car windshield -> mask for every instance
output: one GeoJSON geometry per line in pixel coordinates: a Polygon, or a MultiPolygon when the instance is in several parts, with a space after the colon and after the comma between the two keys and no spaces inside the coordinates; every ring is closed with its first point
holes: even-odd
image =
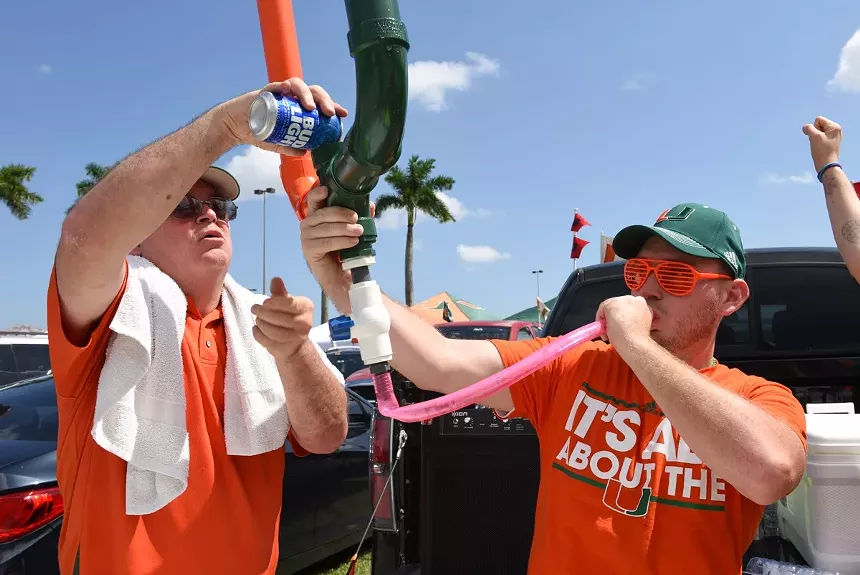
{"type": "Polygon", "coordinates": [[[359,350],[345,350],[331,349],[326,353],[330,362],[343,374],[344,378],[348,377],[355,372],[362,368],[366,367],[361,358],[359,350]]]}
{"type": "Polygon", "coordinates": [[[50,358],[48,345],[44,344],[12,344],[11,347],[16,360],[18,370],[23,373],[39,373],[43,374],[50,370],[50,358]]]}
{"type": "Polygon", "coordinates": [[[50,369],[50,362],[48,345],[40,343],[31,344],[13,343],[0,345],[0,385],[31,378],[47,374],[50,369]]]}
{"type": "Polygon", "coordinates": [[[375,402],[376,398],[375,389],[372,383],[369,384],[365,383],[354,385],[350,385],[349,389],[353,391],[367,401],[371,402],[375,402]]]}
{"type": "Polygon", "coordinates": [[[437,326],[437,330],[447,338],[454,339],[486,340],[491,339],[509,340],[510,336],[510,327],[502,326],[492,326],[470,325],[468,326],[437,326]]]}
{"type": "Polygon", "coordinates": [[[56,397],[53,378],[49,378],[10,385],[0,390],[0,440],[57,441],[58,429],[58,417],[56,397]]]}

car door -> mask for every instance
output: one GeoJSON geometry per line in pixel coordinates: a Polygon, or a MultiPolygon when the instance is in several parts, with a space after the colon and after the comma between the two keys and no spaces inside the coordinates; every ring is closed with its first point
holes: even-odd
{"type": "Polygon", "coordinates": [[[347,390],[349,426],[346,439],[336,452],[326,457],[321,473],[315,480],[316,487],[322,494],[322,500],[316,510],[316,530],[317,547],[322,546],[355,533],[363,531],[370,517],[371,507],[369,487],[369,442],[372,406],[356,394],[347,390]]]}
{"type": "Polygon", "coordinates": [[[283,487],[283,498],[279,532],[279,558],[284,560],[314,549],[317,545],[315,529],[316,514],[318,506],[324,504],[324,498],[317,488],[317,477],[324,463],[325,456],[310,453],[302,458],[296,456],[290,443],[287,442],[285,455],[286,459],[283,487]]]}

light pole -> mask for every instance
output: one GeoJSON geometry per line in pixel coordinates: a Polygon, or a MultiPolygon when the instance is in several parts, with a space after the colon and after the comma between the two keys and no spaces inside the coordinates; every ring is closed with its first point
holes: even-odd
{"type": "Polygon", "coordinates": [[[540,295],[540,289],[539,278],[541,273],[542,275],[543,271],[544,270],[532,270],[531,274],[532,273],[536,275],[537,287],[537,296],[539,299],[540,295]]]}
{"type": "Polygon", "coordinates": [[[266,283],[267,279],[266,272],[266,195],[275,193],[275,189],[271,187],[264,189],[254,189],[254,195],[263,195],[263,202],[262,219],[263,223],[262,228],[262,266],[263,280],[262,291],[263,295],[266,295],[266,283]]]}
{"type": "MultiPolygon", "coordinates": [[[[537,289],[537,299],[540,300],[540,291],[539,280],[540,274],[542,274],[544,270],[532,270],[532,273],[536,275],[537,289]]],[[[537,311],[538,325],[542,327],[541,316],[541,309],[538,307],[537,311]]]]}

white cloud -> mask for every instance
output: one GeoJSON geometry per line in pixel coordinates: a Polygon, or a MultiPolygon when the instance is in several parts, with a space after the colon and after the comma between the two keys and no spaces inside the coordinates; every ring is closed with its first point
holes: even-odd
{"type": "Polygon", "coordinates": [[[510,259],[512,256],[508,253],[502,253],[490,246],[483,245],[471,246],[459,244],[456,249],[461,260],[468,263],[491,263],[502,260],[510,259]]]}
{"type": "MultiPolygon", "coordinates": [[[[464,204],[456,198],[443,192],[436,192],[437,196],[445,203],[454,218],[459,221],[468,216],[486,217],[492,214],[490,211],[482,208],[479,208],[474,210],[466,208],[464,204]]],[[[422,214],[421,217],[430,217],[422,214]]]]}
{"type": "Polygon", "coordinates": [[[409,100],[415,99],[427,109],[436,112],[442,111],[448,107],[446,99],[450,91],[457,91],[464,92],[470,89],[475,78],[483,76],[497,75],[500,67],[498,61],[480,53],[466,52],[466,61],[419,61],[409,64],[408,70],[409,76],[409,100]]]}
{"type": "Polygon", "coordinates": [[[233,156],[223,167],[233,175],[239,183],[241,191],[238,201],[261,198],[252,192],[256,189],[264,189],[272,186],[276,191],[275,196],[285,197],[285,191],[280,178],[280,154],[263,150],[254,146],[248,146],[245,152],[233,156]]]}
{"type": "Polygon", "coordinates": [[[405,210],[396,209],[398,210],[388,210],[380,215],[376,220],[376,228],[379,230],[393,230],[405,227],[407,224],[407,219],[405,210]]]}
{"type": "Polygon", "coordinates": [[[856,93],[860,92],[860,29],[858,29],[849,39],[841,49],[838,68],[833,78],[827,82],[827,87],[832,90],[838,90],[856,93]]]}
{"type": "Polygon", "coordinates": [[[633,77],[622,84],[621,89],[623,91],[638,91],[642,90],[656,78],[653,74],[645,72],[640,72],[633,77]]]}
{"type": "Polygon", "coordinates": [[[779,185],[786,184],[814,184],[817,180],[816,175],[810,172],[806,172],[799,175],[780,176],[773,173],[767,173],[762,176],[762,182],[768,184],[775,184],[779,185]]]}
{"type": "MultiPolygon", "coordinates": [[[[472,209],[468,208],[457,198],[440,191],[436,193],[439,198],[448,208],[454,218],[458,222],[468,217],[487,217],[493,213],[483,208],[472,209]]],[[[385,211],[377,220],[376,225],[377,229],[386,229],[390,230],[402,228],[407,225],[407,215],[405,210],[399,209],[385,211]]],[[[426,221],[435,220],[430,216],[420,211],[416,217],[416,224],[426,221]]]]}
{"type": "Polygon", "coordinates": [[[38,71],[44,74],[51,74],[52,72],[52,67],[46,64],[41,64],[38,69],[38,71]]]}

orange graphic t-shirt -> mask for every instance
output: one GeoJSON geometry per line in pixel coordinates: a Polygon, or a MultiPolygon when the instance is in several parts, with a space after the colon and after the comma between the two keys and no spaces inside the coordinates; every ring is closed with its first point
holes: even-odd
{"type": "MultiPolygon", "coordinates": [[[[529,575],[597,574],[740,574],[744,553],[754,538],[765,508],[746,498],[707,467],[686,444],[630,368],[611,346],[599,341],[581,345],[510,387],[515,408],[510,417],[527,417],[537,431],[540,444],[541,477],[529,567],[529,575]]],[[[700,371],[715,383],[741,395],[789,425],[797,433],[806,449],[805,415],[800,404],[786,387],[718,364],[700,371]]],[[[543,338],[525,341],[493,341],[507,367],[554,339],[543,338]]]]}

